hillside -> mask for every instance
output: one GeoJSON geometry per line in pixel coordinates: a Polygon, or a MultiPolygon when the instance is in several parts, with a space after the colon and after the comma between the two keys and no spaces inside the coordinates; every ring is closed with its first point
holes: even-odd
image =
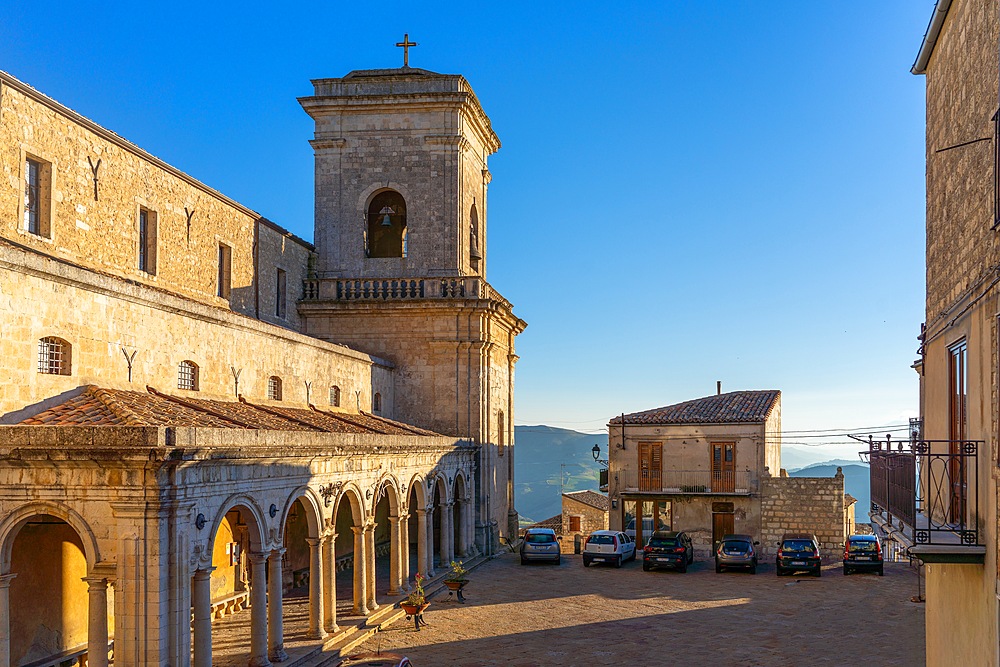
{"type": "Polygon", "coordinates": [[[563,477],[564,491],[597,490],[599,465],[594,462],[592,451],[594,444],[601,444],[602,458],[607,458],[607,436],[599,434],[587,434],[565,429],[541,425],[537,426],[515,426],[515,505],[522,518],[522,522],[531,523],[545,519],[560,513],[561,507],[559,475],[561,463],[565,465],[563,477]]]}
{"type": "Polygon", "coordinates": [[[788,473],[792,477],[831,477],[835,475],[837,467],[841,466],[845,479],[845,492],[855,497],[858,501],[855,507],[856,522],[867,524],[870,520],[868,513],[870,506],[870,480],[869,467],[861,463],[842,460],[836,460],[812,465],[788,473]]]}

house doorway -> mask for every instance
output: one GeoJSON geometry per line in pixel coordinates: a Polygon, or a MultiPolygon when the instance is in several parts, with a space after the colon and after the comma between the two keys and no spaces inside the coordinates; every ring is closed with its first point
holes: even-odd
{"type": "Polygon", "coordinates": [[[722,540],[724,535],[735,533],[734,514],[734,507],[733,503],[723,502],[712,503],[713,531],[713,553],[717,549],[719,544],[722,540]]]}

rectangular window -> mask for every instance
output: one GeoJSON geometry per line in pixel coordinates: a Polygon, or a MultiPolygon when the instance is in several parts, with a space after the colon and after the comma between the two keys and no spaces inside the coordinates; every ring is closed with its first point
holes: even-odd
{"type": "Polygon", "coordinates": [[[151,275],[156,275],[156,256],[157,226],[156,213],[145,208],[139,208],[138,236],[138,262],[140,270],[151,275]]]}
{"type": "Polygon", "coordinates": [[[581,516],[569,516],[569,532],[579,532],[582,530],[581,525],[581,516]]]}
{"type": "Polygon", "coordinates": [[[949,362],[949,442],[948,475],[950,486],[950,521],[958,523],[965,519],[966,508],[967,478],[964,459],[960,455],[962,451],[962,441],[967,438],[967,341],[963,339],[948,348],[949,362]]]}
{"type": "Polygon", "coordinates": [[[231,248],[224,244],[220,243],[218,249],[218,267],[217,296],[227,299],[230,297],[231,285],[231,248]]]}
{"type": "Polygon", "coordinates": [[[1000,225],[1000,108],[992,118],[994,125],[993,145],[994,149],[993,177],[994,195],[994,220],[992,228],[995,231],[1000,225]]]}
{"type": "Polygon", "coordinates": [[[276,284],[276,296],[275,315],[283,320],[286,316],[286,275],[285,271],[281,269],[277,269],[276,284]]]}
{"type": "Polygon", "coordinates": [[[29,157],[25,160],[24,183],[24,203],[23,220],[24,230],[31,234],[51,239],[49,220],[50,208],[50,195],[51,165],[34,158],[29,157]]]}

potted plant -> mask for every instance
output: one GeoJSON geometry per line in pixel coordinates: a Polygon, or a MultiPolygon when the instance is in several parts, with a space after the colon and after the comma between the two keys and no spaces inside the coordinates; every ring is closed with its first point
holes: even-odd
{"type": "Polygon", "coordinates": [[[426,578],[418,572],[415,576],[415,585],[414,589],[400,604],[401,608],[406,612],[407,616],[419,616],[429,604],[426,599],[425,592],[422,584],[426,578]]]}
{"type": "Polygon", "coordinates": [[[457,593],[458,601],[464,603],[464,599],[462,590],[469,580],[466,577],[468,570],[463,567],[463,561],[451,561],[451,571],[445,578],[444,582],[451,592],[457,593]]]}

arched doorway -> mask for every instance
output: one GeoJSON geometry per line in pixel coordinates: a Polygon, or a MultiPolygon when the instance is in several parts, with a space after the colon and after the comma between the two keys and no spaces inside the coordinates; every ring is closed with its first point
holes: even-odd
{"type": "Polygon", "coordinates": [[[58,659],[62,661],[86,659],[93,667],[108,665],[109,638],[113,632],[113,588],[109,594],[108,579],[92,575],[93,567],[88,561],[87,548],[80,533],[64,519],[50,514],[38,513],[24,518],[10,531],[3,553],[10,566],[0,585],[9,585],[9,656],[11,666],[58,659]]]}

